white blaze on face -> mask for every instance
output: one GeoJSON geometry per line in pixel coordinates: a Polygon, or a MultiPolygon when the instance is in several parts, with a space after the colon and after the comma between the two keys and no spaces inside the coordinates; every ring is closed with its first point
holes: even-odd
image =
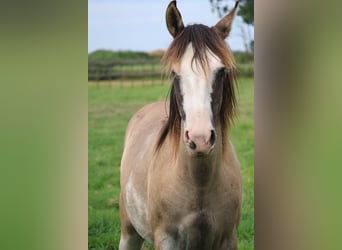
{"type": "Polygon", "coordinates": [[[223,67],[223,65],[217,57],[208,51],[207,54],[208,62],[207,77],[199,62],[192,61],[194,54],[192,44],[190,43],[180,63],[179,72],[177,72],[181,77],[180,87],[183,95],[183,107],[186,117],[184,125],[184,130],[189,132],[190,139],[196,138],[198,139],[197,144],[206,143],[210,138],[210,131],[213,130],[212,119],[211,101],[212,85],[214,78],[214,71],[219,68],[223,67]]]}

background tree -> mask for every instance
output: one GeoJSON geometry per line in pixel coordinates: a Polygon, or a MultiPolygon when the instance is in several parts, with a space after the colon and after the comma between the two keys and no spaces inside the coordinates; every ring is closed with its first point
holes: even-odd
{"type": "MultiPolygon", "coordinates": [[[[239,7],[239,9],[237,15],[241,16],[246,24],[253,25],[254,27],[254,0],[240,0],[239,7]]],[[[218,0],[209,0],[212,7],[212,11],[217,12],[220,18],[227,14],[229,10],[228,5],[228,1],[218,0]]]]}
{"type": "Polygon", "coordinates": [[[240,2],[241,4],[239,10],[237,14],[238,15],[242,17],[244,22],[247,24],[255,26],[254,25],[254,0],[241,0],[240,2]]]}
{"type": "MultiPolygon", "coordinates": [[[[240,0],[239,9],[237,15],[241,16],[245,24],[254,26],[254,0],[240,0]]],[[[221,18],[226,14],[229,12],[228,3],[230,1],[218,0],[209,0],[212,7],[212,11],[217,13],[220,18],[221,18]]],[[[254,42],[251,38],[249,42],[246,41],[247,37],[246,33],[249,34],[249,33],[244,31],[242,26],[241,28],[240,26],[241,31],[241,35],[245,43],[250,45],[245,48],[248,52],[251,48],[252,52],[254,47],[254,42]]]]}

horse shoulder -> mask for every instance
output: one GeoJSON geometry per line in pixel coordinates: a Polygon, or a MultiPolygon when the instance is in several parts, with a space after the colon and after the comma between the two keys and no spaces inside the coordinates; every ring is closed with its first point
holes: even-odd
{"type": "Polygon", "coordinates": [[[123,155],[121,162],[121,190],[123,205],[130,221],[133,225],[136,231],[143,237],[152,241],[151,231],[148,220],[148,177],[149,169],[151,168],[154,148],[160,130],[163,124],[163,118],[165,115],[164,107],[166,102],[158,102],[156,103],[148,104],[135,113],[130,120],[126,130],[123,155]]]}

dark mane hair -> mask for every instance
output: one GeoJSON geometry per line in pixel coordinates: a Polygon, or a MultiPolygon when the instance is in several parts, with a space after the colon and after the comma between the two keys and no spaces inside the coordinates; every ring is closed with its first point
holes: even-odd
{"type": "MultiPolygon", "coordinates": [[[[216,82],[223,85],[222,102],[218,116],[220,122],[223,138],[226,138],[228,131],[228,126],[233,120],[236,110],[236,101],[234,87],[236,81],[237,73],[234,57],[224,41],[219,34],[215,27],[210,28],[201,24],[188,25],[176,38],[175,38],[162,58],[162,63],[165,74],[170,75],[173,68],[179,64],[190,42],[194,51],[194,55],[192,59],[192,63],[199,64],[207,75],[208,63],[207,53],[208,51],[218,57],[225,68],[223,74],[217,74],[216,82]]],[[[179,79],[175,77],[171,86],[169,114],[168,119],[161,131],[156,146],[156,152],[160,149],[168,134],[173,141],[174,148],[176,151],[179,144],[177,140],[180,136],[181,130],[181,117],[179,108],[177,103],[181,94],[179,87],[179,79]]],[[[223,150],[225,150],[226,139],[223,139],[223,150]]]]}

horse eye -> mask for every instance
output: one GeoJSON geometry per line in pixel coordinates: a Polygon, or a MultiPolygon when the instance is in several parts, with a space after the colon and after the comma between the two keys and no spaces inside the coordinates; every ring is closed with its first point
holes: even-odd
{"type": "Polygon", "coordinates": [[[171,71],[171,78],[178,80],[180,79],[180,75],[178,75],[175,71],[171,71]]]}
{"type": "Polygon", "coordinates": [[[219,113],[221,108],[222,102],[223,87],[223,83],[224,75],[226,71],[226,69],[225,67],[221,67],[216,70],[215,78],[212,84],[212,91],[211,96],[212,100],[211,104],[214,117],[215,115],[216,117],[219,113]]]}
{"type": "Polygon", "coordinates": [[[225,70],[229,70],[225,67],[221,67],[216,70],[216,75],[218,76],[223,74],[227,71],[225,70]]]}
{"type": "Polygon", "coordinates": [[[222,84],[220,80],[226,73],[227,68],[226,67],[223,67],[216,69],[215,73],[215,77],[213,83],[213,89],[214,91],[217,87],[217,85],[222,84]]]}

